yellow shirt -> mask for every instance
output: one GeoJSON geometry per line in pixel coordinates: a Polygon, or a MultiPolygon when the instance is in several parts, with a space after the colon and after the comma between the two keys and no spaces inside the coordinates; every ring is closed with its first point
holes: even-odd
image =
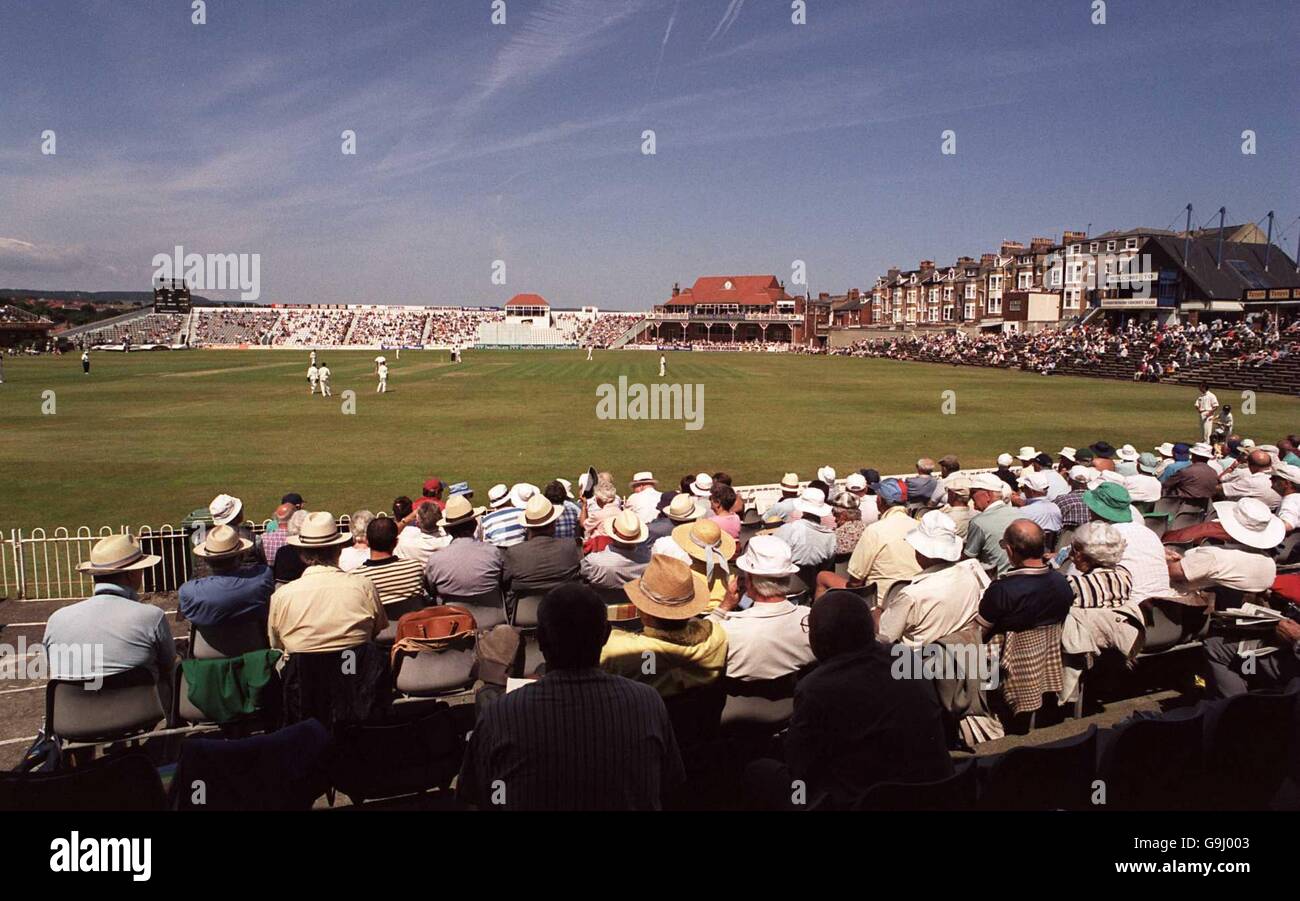
{"type": "Polygon", "coordinates": [[[909,580],[921,572],[913,547],[904,540],[904,536],[918,525],[908,514],[905,507],[896,506],[888,509],[878,521],[867,526],[854,549],[847,567],[849,577],[876,586],[877,605],[882,603],[891,585],[898,580],[909,580]]]}
{"type": "Polygon", "coordinates": [[[696,619],[687,624],[686,638],[695,640],[689,644],[677,644],[658,637],[653,633],[613,630],[602,650],[600,666],[606,671],[652,686],[665,698],[690,689],[709,684],[720,677],[725,666],[727,654],[727,639],[725,630],[718,624],[708,620],[696,619]]]}
{"type": "Polygon", "coordinates": [[[281,648],[290,653],[309,653],[343,650],[369,641],[387,626],[388,621],[375,586],[367,577],[354,573],[344,573],[336,567],[314,565],[307,568],[302,577],[279,588],[271,597],[268,621],[269,640],[272,648],[281,648]]]}

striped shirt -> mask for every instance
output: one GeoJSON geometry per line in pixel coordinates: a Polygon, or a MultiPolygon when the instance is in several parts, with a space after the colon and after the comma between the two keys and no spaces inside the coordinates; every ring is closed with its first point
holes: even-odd
{"type": "Polygon", "coordinates": [[[1114,568],[1096,568],[1085,574],[1075,573],[1067,577],[1074,595],[1074,606],[1082,608],[1100,608],[1122,606],[1129,603],[1132,589],[1132,576],[1122,565],[1114,568]]]}
{"type": "Polygon", "coordinates": [[[379,594],[381,603],[386,604],[415,599],[422,599],[426,597],[423,585],[423,567],[419,560],[413,559],[401,559],[393,556],[387,558],[366,560],[356,572],[367,577],[374,585],[379,594]]]}
{"type": "Polygon", "coordinates": [[[523,510],[512,506],[508,506],[486,513],[482,519],[482,530],[483,540],[499,548],[510,547],[523,541],[526,535],[523,523],[523,510]]]}
{"type": "Polygon", "coordinates": [[[653,688],[592,668],[552,671],[541,679],[500,697],[481,714],[473,730],[458,782],[457,797],[484,810],[653,810],[661,808],[661,795],[684,781],[683,765],[665,704],[653,688]]]}

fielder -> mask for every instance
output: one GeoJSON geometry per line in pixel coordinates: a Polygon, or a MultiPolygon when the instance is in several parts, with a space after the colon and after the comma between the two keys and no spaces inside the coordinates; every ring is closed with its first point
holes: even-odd
{"type": "Polygon", "coordinates": [[[1204,443],[1209,443],[1212,435],[1214,421],[1219,407],[1219,403],[1216,396],[1211,392],[1207,383],[1201,383],[1199,387],[1200,393],[1195,402],[1195,408],[1200,416],[1204,443]]]}
{"type": "Polygon", "coordinates": [[[314,366],[317,364],[317,353],[314,349],[310,353],[310,364],[314,366]]]}
{"type": "Polygon", "coordinates": [[[309,367],[307,371],[307,376],[310,384],[312,397],[316,394],[319,377],[319,370],[314,361],[309,367]]]}
{"type": "Polygon", "coordinates": [[[386,362],[380,362],[377,367],[378,383],[376,393],[386,393],[387,387],[388,368],[386,362]]]}
{"type": "Polygon", "coordinates": [[[332,390],[330,384],[331,371],[327,365],[322,362],[318,370],[318,374],[322,397],[327,397],[332,396],[332,390]]]}
{"type": "Polygon", "coordinates": [[[81,361],[83,368],[83,374],[89,375],[90,369],[90,356],[88,350],[84,350],[81,356],[81,361]]]}
{"type": "Polygon", "coordinates": [[[587,352],[586,361],[593,361],[593,345],[589,343],[587,346],[587,352]]]}
{"type": "Polygon", "coordinates": [[[666,374],[666,356],[661,352],[659,363],[659,377],[663,378],[666,374]]]}

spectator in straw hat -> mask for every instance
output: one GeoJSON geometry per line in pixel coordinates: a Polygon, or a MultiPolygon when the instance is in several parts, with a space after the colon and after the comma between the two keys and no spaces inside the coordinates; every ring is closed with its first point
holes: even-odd
{"type": "Polygon", "coordinates": [[[951,517],[938,510],[927,512],[904,539],[914,551],[920,572],[883,607],[874,608],[879,635],[885,640],[916,647],[932,643],[967,626],[976,616],[982,596],[990,580],[976,560],[962,560],[962,540],[951,517]]]}
{"type": "Polygon", "coordinates": [[[266,558],[262,549],[260,537],[253,534],[252,530],[244,523],[244,506],[241,499],[227,494],[220,494],[209,503],[209,513],[214,525],[230,525],[243,537],[252,542],[252,557],[266,563],[266,558]]]}
{"type": "Polygon", "coordinates": [[[659,516],[658,504],[662,493],[657,489],[657,482],[652,472],[648,471],[641,471],[634,474],[629,487],[629,493],[624,502],[624,507],[635,511],[644,523],[649,523],[659,516]]]}
{"type": "Polygon", "coordinates": [[[503,581],[517,597],[544,594],[564,582],[579,581],[581,560],[578,545],[571,539],[563,539],[555,537],[555,525],[562,512],[546,496],[539,494],[529,498],[524,510],[523,521],[527,536],[525,541],[504,550],[503,581]]]}
{"type": "Polygon", "coordinates": [[[92,546],[89,557],[76,568],[91,577],[94,587],[90,597],[50,613],[42,640],[49,663],[49,679],[97,682],[103,678],[138,668],[146,668],[158,678],[160,689],[166,692],[176,657],[175,645],[163,609],[141,601],[145,571],[160,563],[161,557],[145,554],[134,537],[120,533],[100,539],[92,546]]]}
{"type": "Polygon", "coordinates": [[[834,558],[836,545],[834,529],[823,524],[823,517],[832,516],[833,510],[825,501],[825,495],[820,488],[808,487],[795,502],[795,512],[800,516],[780,527],[776,532],[776,536],[781,539],[791,548],[792,558],[797,566],[816,567],[834,558]]]}
{"type": "Polygon", "coordinates": [[[787,472],[782,477],[779,484],[780,499],[771,505],[764,513],[764,520],[778,519],[783,522],[794,512],[795,503],[801,491],[799,477],[795,472],[787,472]]]}
{"type": "Polygon", "coordinates": [[[736,561],[737,574],[729,580],[726,594],[712,616],[727,634],[727,677],[744,681],[777,679],[790,675],[815,661],[808,638],[807,621],[808,608],[792,604],[787,598],[792,592],[791,576],[799,571],[792,559],[789,546],[776,536],[759,535],[749,542],[745,552],[736,561]],[[749,600],[742,610],[742,598],[749,600]]]}
{"type": "Polygon", "coordinates": [[[580,570],[583,580],[596,587],[607,589],[620,589],[627,583],[641,575],[647,565],[638,550],[648,537],[648,529],[633,510],[623,510],[607,521],[605,534],[610,541],[603,550],[588,554],[581,559],[580,570]]]}
{"type": "Polygon", "coordinates": [[[648,540],[651,544],[661,538],[669,536],[676,527],[684,523],[694,522],[699,516],[699,512],[692,495],[677,493],[665,509],[661,516],[648,524],[648,540]]]}
{"type": "Polygon", "coordinates": [[[289,538],[289,547],[296,547],[306,569],[300,578],[277,589],[271,598],[268,628],[271,647],[284,649],[288,654],[339,651],[369,642],[387,626],[388,621],[375,586],[367,577],[354,573],[344,573],[337,565],[340,551],[352,541],[350,533],[340,530],[333,514],[323,511],[309,513],[299,532],[289,538]]]}
{"type": "Polygon", "coordinates": [[[431,596],[461,598],[480,596],[501,589],[504,562],[502,553],[496,546],[475,537],[484,508],[474,506],[462,496],[448,499],[439,526],[450,539],[448,544],[430,555],[425,565],[425,585],[431,596]]]}
{"type": "Polygon", "coordinates": [[[712,683],[722,676],[727,658],[726,631],[716,622],[698,617],[709,607],[708,591],[686,564],[666,556],[654,555],[640,577],[625,584],[623,590],[638,612],[642,625],[642,632],[615,630],[609,635],[601,654],[601,665],[604,670],[653,686],[664,699],[712,683]],[[647,660],[654,662],[652,667],[646,667],[647,660]]]}
{"type": "Polygon", "coordinates": [[[500,491],[504,486],[494,486],[489,493],[489,505],[491,509],[483,518],[481,523],[483,540],[501,549],[513,546],[523,541],[525,537],[525,530],[522,521],[523,508],[528,498],[532,496],[531,486],[520,483],[504,493],[500,491]]]}
{"type": "Polygon", "coordinates": [[[946,504],[939,509],[953,520],[957,533],[964,541],[970,519],[973,514],[970,505],[970,490],[971,480],[968,474],[959,471],[951,474],[944,479],[944,487],[946,491],[946,504]]]}
{"type": "Polygon", "coordinates": [[[714,521],[705,519],[677,526],[672,533],[673,540],[691,559],[692,568],[701,578],[709,593],[711,601],[720,602],[726,592],[727,578],[730,574],[730,561],[735,554],[736,542],[730,535],[722,531],[714,521]]]}
{"type": "Polygon", "coordinates": [[[183,618],[200,627],[212,626],[246,617],[255,617],[264,623],[268,615],[270,598],[275,588],[274,576],[270,568],[259,562],[245,560],[253,542],[241,536],[229,525],[220,525],[208,530],[204,542],[192,552],[208,562],[212,575],[189,579],[178,590],[178,610],[183,618]]]}

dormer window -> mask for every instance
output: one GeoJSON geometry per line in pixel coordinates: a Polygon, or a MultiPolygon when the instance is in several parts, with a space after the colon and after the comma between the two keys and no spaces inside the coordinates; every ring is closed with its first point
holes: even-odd
{"type": "Polygon", "coordinates": [[[723,290],[734,290],[733,282],[730,280],[726,280],[723,286],[723,290]]]}

